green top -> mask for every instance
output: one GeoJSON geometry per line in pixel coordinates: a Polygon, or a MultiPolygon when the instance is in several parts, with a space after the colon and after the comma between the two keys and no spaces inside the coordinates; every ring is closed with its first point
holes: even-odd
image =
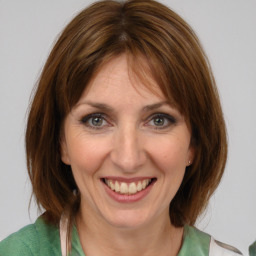
{"type": "MultiPolygon", "coordinates": [[[[57,227],[46,224],[42,218],[43,217],[39,217],[34,224],[31,224],[14,233],[2,241],[0,243],[0,256],[16,256],[20,255],[25,256],[32,256],[36,255],[41,256],[51,255],[52,256],[56,255],[60,256],[61,252],[59,230],[57,227]]],[[[185,226],[183,244],[178,256],[186,256],[191,255],[204,256],[209,255],[210,236],[204,232],[200,231],[193,227],[185,226]]],[[[72,232],[72,256],[85,256],[81,246],[77,230],[74,225],[72,232]]]]}
{"type": "Polygon", "coordinates": [[[251,246],[250,244],[249,251],[249,255],[252,256],[256,256],[256,240],[251,246]]]}

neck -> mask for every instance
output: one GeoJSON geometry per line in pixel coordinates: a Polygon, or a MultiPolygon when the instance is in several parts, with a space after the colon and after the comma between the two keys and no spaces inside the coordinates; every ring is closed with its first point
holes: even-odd
{"type": "Polygon", "coordinates": [[[87,256],[101,255],[110,256],[122,255],[125,256],[151,256],[155,255],[168,256],[173,256],[178,254],[182,243],[183,232],[183,228],[175,228],[170,222],[169,217],[160,216],[150,224],[134,228],[124,228],[116,227],[111,225],[94,214],[95,215],[89,215],[81,209],[78,214],[76,219],[78,231],[82,247],[86,255],[87,256]]]}

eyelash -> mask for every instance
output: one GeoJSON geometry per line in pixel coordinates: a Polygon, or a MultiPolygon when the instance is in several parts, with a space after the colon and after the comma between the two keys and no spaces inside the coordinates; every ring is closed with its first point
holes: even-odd
{"type": "MultiPolygon", "coordinates": [[[[146,125],[144,126],[152,126],[154,130],[155,129],[158,130],[165,129],[172,125],[176,124],[177,120],[172,116],[168,114],[162,113],[152,114],[148,119],[147,117],[146,125]],[[152,121],[156,120],[157,118],[162,119],[163,119],[165,124],[167,122],[167,123],[162,126],[152,125],[148,124],[152,121]]],[[[92,129],[100,130],[107,126],[111,126],[111,125],[106,116],[104,113],[93,113],[83,117],[80,121],[82,124],[92,129]],[[107,125],[100,126],[96,126],[92,124],[90,124],[88,123],[94,119],[92,118],[99,118],[103,122],[107,122],[107,125]]]]}

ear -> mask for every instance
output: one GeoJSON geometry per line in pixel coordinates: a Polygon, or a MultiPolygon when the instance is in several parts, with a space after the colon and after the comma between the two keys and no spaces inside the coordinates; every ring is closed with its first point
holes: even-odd
{"type": "Polygon", "coordinates": [[[60,148],[61,158],[62,162],[66,164],[66,165],[70,165],[70,160],[68,152],[68,147],[66,141],[65,135],[63,134],[62,133],[60,140],[60,148]]]}

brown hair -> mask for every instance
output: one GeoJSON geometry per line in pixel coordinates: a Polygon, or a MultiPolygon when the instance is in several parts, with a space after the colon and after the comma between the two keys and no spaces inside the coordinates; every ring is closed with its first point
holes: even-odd
{"type": "Polygon", "coordinates": [[[64,209],[69,208],[75,213],[79,206],[80,196],[73,193],[76,186],[70,167],[62,163],[60,152],[60,137],[63,120],[77,102],[86,86],[99,67],[108,60],[125,52],[130,58],[130,67],[140,79],[146,79],[149,72],[168,99],[172,101],[184,116],[192,131],[192,143],[196,150],[193,164],[187,168],[182,184],[170,205],[170,219],[175,226],[192,225],[206,207],[210,197],[218,185],[224,170],[227,154],[227,146],[225,125],[217,91],[212,73],[207,59],[194,32],[184,20],[174,12],[160,3],[150,0],[132,0],[123,2],[111,1],[104,1],[98,2],[85,9],[72,20],[63,31],[55,45],[44,67],[32,102],[27,124],[26,139],[27,166],[37,204],[46,210],[45,217],[53,223],[57,223],[64,209]],[[146,60],[149,70],[142,65],[141,57],[146,60]]]}

